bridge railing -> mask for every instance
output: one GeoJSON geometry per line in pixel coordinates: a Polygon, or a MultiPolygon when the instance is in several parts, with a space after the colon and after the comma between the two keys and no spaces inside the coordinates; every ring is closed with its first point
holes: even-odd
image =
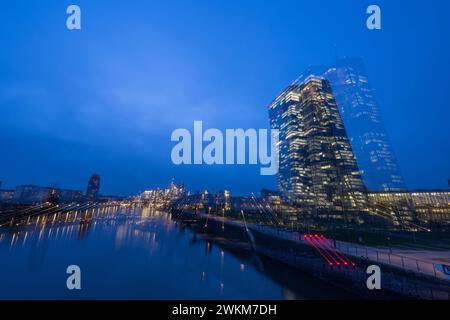
{"type": "Polygon", "coordinates": [[[364,246],[353,245],[339,241],[336,241],[336,249],[348,255],[380,263],[402,269],[427,275],[439,279],[450,280],[450,276],[445,274],[442,270],[438,270],[437,265],[431,262],[422,260],[416,258],[408,257],[392,253],[388,251],[376,249],[364,246]]]}
{"type": "MultiPolygon", "coordinates": [[[[336,249],[346,255],[370,260],[376,263],[393,266],[405,270],[425,274],[440,279],[445,279],[444,275],[435,270],[433,263],[417,259],[407,257],[368,247],[348,244],[344,242],[336,241],[336,249]]],[[[450,292],[449,287],[445,284],[432,284],[424,286],[422,281],[410,280],[406,281],[405,278],[397,278],[394,274],[384,274],[384,280],[385,285],[394,291],[402,294],[424,299],[441,300],[450,300],[450,292]]],[[[308,243],[301,234],[273,228],[269,226],[259,225],[252,225],[251,228],[279,238],[295,242],[300,242],[308,245],[308,243]]],[[[284,255],[284,260],[288,261],[294,259],[295,264],[301,257],[296,255],[293,257],[291,252],[284,254],[282,250],[278,250],[277,255],[284,255]]]]}
{"type": "MultiPolygon", "coordinates": [[[[369,260],[375,262],[405,270],[406,271],[415,272],[439,279],[450,281],[450,276],[444,272],[444,267],[439,268],[439,265],[428,261],[392,253],[386,250],[382,250],[365,246],[356,245],[340,241],[335,242],[336,249],[347,255],[369,260]]],[[[302,235],[296,232],[291,232],[272,228],[268,226],[258,225],[257,224],[256,229],[264,230],[266,233],[270,233],[284,239],[296,242],[301,242],[308,244],[304,239],[302,235]]]]}

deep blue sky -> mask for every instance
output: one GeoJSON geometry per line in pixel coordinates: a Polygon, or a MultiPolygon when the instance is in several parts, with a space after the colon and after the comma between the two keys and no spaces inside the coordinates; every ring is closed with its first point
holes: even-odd
{"type": "Polygon", "coordinates": [[[0,177],[6,187],[29,183],[84,189],[90,174],[95,172],[102,175],[102,193],[131,194],[147,188],[166,185],[173,176],[192,189],[231,189],[234,194],[245,194],[265,187],[276,188],[276,178],[259,176],[259,167],[177,167],[171,164],[170,153],[173,143],[169,142],[172,130],[182,127],[191,129],[195,120],[203,120],[205,127],[230,128],[264,128],[268,126],[267,104],[309,65],[325,63],[334,60],[336,44],[340,56],[358,56],[363,58],[406,182],[410,188],[445,188],[450,177],[450,110],[449,106],[450,44],[450,3],[446,1],[365,1],[361,0],[309,1],[208,0],[160,1],[113,1],[1,1],[0,20],[0,177]],[[373,2],[382,8],[382,31],[370,31],[365,28],[366,7],[373,2]],[[67,5],[80,5],[82,12],[82,31],[68,31],[65,25],[67,5]]]}

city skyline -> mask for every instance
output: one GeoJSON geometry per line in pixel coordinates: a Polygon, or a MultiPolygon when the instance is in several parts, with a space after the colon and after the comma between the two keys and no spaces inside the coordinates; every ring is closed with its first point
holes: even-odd
{"type": "Polygon", "coordinates": [[[448,85],[450,41],[443,41],[450,32],[449,1],[435,0],[429,5],[388,0],[271,1],[171,0],[99,1],[77,0],[73,2],[12,1],[1,6],[0,17],[0,231],[0,300],[115,300],[149,301],[170,317],[282,317],[309,300],[397,301],[450,300],[450,146],[448,85]]]}

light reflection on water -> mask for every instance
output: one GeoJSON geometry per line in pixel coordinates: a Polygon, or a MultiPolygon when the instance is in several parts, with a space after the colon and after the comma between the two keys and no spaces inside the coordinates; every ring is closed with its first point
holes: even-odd
{"type": "Polygon", "coordinates": [[[171,220],[169,214],[146,208],[116,208],[91,209],[87,214],[73,213],[64,216],[40,218],[24,226],[0,229],[0,299],[18,298],[33,299],[51,298],[56,299],[241,299],[275,299],[330,298],[343,297],[341,293],[293,270],[272,262],[261,263],[261,259],[252,255],[231,252],[197,235],[191,230],[171,220]],[[66,267],[73,264],[79,265],[82,273],[82,291],[69,291],[66,287],[66,267]]]}

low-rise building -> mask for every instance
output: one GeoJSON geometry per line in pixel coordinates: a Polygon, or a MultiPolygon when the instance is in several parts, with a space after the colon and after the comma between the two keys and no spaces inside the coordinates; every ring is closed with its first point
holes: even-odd
{"type": "Polygon", "coordinates": [[[435,191],[423,191],[401,192],[375,192],[369,193],[368,197],[371,204],[377,206],[383,206],[399,210],[404,209],[414,211],[420,221],[427,222],[441,222],[443,221],[450,222],[450,191],[433,190],[435,191]]]}
{"type": "Polygon", "coordinates": [[[14,196],[14,190],[0,190],[0,203],[7,203],[11,202],[14,196]]]}

